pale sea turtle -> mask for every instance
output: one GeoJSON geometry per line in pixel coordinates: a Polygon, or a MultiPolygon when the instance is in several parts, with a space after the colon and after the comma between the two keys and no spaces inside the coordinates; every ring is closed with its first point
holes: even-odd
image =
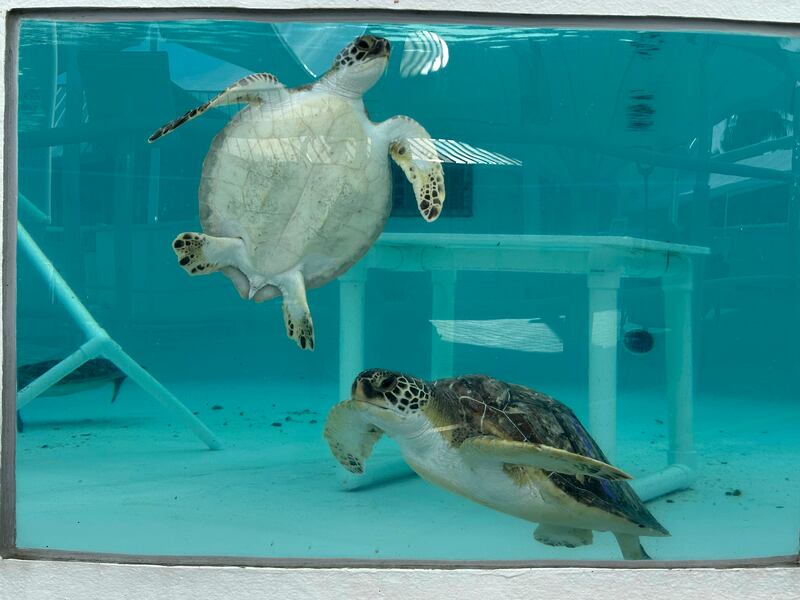
{"type": "Polygon", "coordinates": [[[305,290],[319,287],[346,271],[365,254],[382,230],[391,210],[391,176],[387,154],[401,167],[413,187],[420,212],[426,221],[434,221],[440,215],[445,196],[443,173],[434,145],[425,129],[409,117],[399,116],[374,124],[368,116],[361,96],[379,80],[387,67],[391,44],[385,39],[364,34],[340,51],[328,72],[311,84],[287,89],[272,74],[260,73],[245,77],[202,106],[163,126],[148,139],[152,142],[209,109],[228,104],[247,103],[214,139],[203,166],[199,194],[201,222],[205,233],[182,233],[172,242],[180,264],[190,275],[201,275],[220,270],[232,280],[241,296],[259,302],[282,294],[286,333],[303,348],[314,349],[313,327],[305,290]]]}
{"type": "Polygon", "coordinates": [[[331,408],[324,433],[335,458],[348,470],[360,475],[376,441],[385,433],[396,440],[407,464],[425,480],[494,509],[539,524],[534,533],[535,539],[547,545],[574,547],[592,543],[593,530],[613,532],[625,559],[649,559],[639,541],[639,536],[669,536],[625,480],[631,477],[606,462],[606,457],[569,408],[549,396],[522,386],[505,383],[481,374],[428,382],[410,376],[383,370],[362,371],[353,384],[351,398],[331,408]]]}

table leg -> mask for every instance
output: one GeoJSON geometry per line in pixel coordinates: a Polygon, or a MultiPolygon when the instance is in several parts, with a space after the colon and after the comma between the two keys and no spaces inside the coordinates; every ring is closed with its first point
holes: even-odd
{"type": "Polygon", "coordinates": [[[678,274],[664,278],[663,285],[665,300],[665,329],[666,373],[668,404],[669,445],[668,456],[668,464],[681,464],[693,468],[697,465],[693,445],[693,370],[692,315],[692,273],[690,263],[677,260],[673,258],[670,264],[670,269],[679,269],[678,274]]]}
{"type": "Polygon", "coordinates": [[[355,377],[364,367],[364,332],[365,310],[366,269],[355,267],[339,279],[340,287],[339,392],[339,400],[350,398],[350,388],[355,377]]]}
{"type": "Polygon", "coordinates": [[[620,284],[620,276],[603,273],[590,275],[588,279],[589,297],[589,431],[612,464],[616,453],[616,400],[618,317],[618,292],[620,284]]]}
{"type": "MultiPolygon", "coordinates": [[[[452,321],[455,317],[455,291],[457,276],[456,270],[437,270],[431,272],[432,284],[432,320],[439,320],[452,321]]],[[[443,341],[440,337],[436,328],[432,326],[431,335],[431,380],[454,376],[454,342],[443,341]]]]}

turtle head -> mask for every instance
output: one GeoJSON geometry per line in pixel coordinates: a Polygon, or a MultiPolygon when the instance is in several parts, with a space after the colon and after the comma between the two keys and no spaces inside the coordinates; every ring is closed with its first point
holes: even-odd
{"type": "Polygon", "coordinates": [[[383,74],[387,66],[390,53],[390,44],[387,39],[369,35],[364,35],[355,39],[338,53],[331,67],[322,78],[320,82],[333,91],[352,98],[360,97],[374,85],[383,74]]]}
{"type": "Polygon", "coordinates": [[[359,374],[354,381],[351,392],[352,399],[360,403],[390,432],[394,426],[412,425],[422,418],[427,419],[421,411],[431,400],[433,392],[432,387],[424,381],[409,375],[380,369],[370,369],[359,374]]]}

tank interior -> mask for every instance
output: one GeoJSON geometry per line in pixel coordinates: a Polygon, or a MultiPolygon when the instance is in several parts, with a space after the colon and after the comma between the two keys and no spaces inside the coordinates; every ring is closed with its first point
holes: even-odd
{"type": "Polygon", "coordinates": [[[592,546],[571,549],[545,546],[532,540],[534,525],[491,510],[425,483],[404,465],[392,440],[381,440],[361,479],[349,475],[333,460],[322,434],[328,408],[348,395],[353,378],[362,368],[383,367],[429,379],[476,372],[539,389],[569,405],[616,464],[642,481],[639,492],[672,536],[642,540],[653,559],[725,559],[796,554],[800,529],[800,405],[797,401],[798,335],[800,331],[800,135],[793,123],[800,111],[800,39],[692,32],[536,29],[438,24],[271,23],[230,21],[88,23],[27,20],[21,25],[19,61],[19,243],[17,251],[17,368],[73,357],[69,373],[96,350],[127,373],[112,402],[116,374],[88,369],[74,388],[19,389],[21,429],[17,436],[17,546],[134,554],[426,560],[604,560],[620,558],[612,535],[598,533],[592,546]],[[222,275],[188,278],[177,265],[170,245],[177,232],[198,230],[197,185],[209,142],[240,107],[217,108],[155,144],[146,143],[151,132],[249,73],[274,72],[286,86],[302,85],[323,74],[342,45],[365,32],[385,36],[394,48],[385,76],[364,98],[372,121],[406,113],[426,125],[443,157],[448,196],[441,219],[429,225],[419,217],[409,183],[393,166],[394,207],[384,234],[367,257],[342,278],[308,294],[316,331],[316,351],[303,353],[286,337],[279,301],[245,303],[222,275]]]}

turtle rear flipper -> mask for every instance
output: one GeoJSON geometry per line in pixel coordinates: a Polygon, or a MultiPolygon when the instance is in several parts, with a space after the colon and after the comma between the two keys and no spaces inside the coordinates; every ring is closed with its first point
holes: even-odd
{"type": "Polygon", "coordinates": [[[464,441],[460,447],[462,455],[468,460],[481,461],[491,460],[500,463],[525,465],[562,474],[590,476],[613,480],[622,479],[631,479],[630,475],[605,462],[546,445],[528,442],[520,442],[501,439],[490,436],[477,436],[464,441]]]}
{"type": "Polygon", "coordinates": [[[383,430],[371,424],[364,418],[363,411],[355,401],[347,400],[337,404],[330,410],[325,426],[324,435],[335,458],[344,468],[353,473],[360,475],[364,473],[364,465],[370,455],[375,444],[383,435],[383,430]]]}
{"type": "MultiPolygon", "coordinates": [[[[283,296],[283,311],[285,324],[288,337],[294,340],[301,348],[313,351],[315,346],[313,324],[309,308],[307,303],[305,283],[302,273],[294,271],[275,278],[274,284],[279,288],[283,296]]],[[[251,297],[255,296],[261,285],[253,289],[251,297]]]]}
{"type": "Polygon", "coordinates": [[[153,133],[147,140],[151,143],[171,132],[190,120],[217,106],[242,103],[257,104],[261,103],[278,104],[284,95],[288,93],[283,85],[278,81],[276,77],[268,73],[259,73],[246,76],[230,86],[214,98],[164,125],[153,133]]]}
{"type": "Polygon", "coordinates": [[[614,533],[624,559],[629,560],[649,560],[652,558],[646,553],[639,540],[639,536],[628,534],[615,533],[614,533]]]}

